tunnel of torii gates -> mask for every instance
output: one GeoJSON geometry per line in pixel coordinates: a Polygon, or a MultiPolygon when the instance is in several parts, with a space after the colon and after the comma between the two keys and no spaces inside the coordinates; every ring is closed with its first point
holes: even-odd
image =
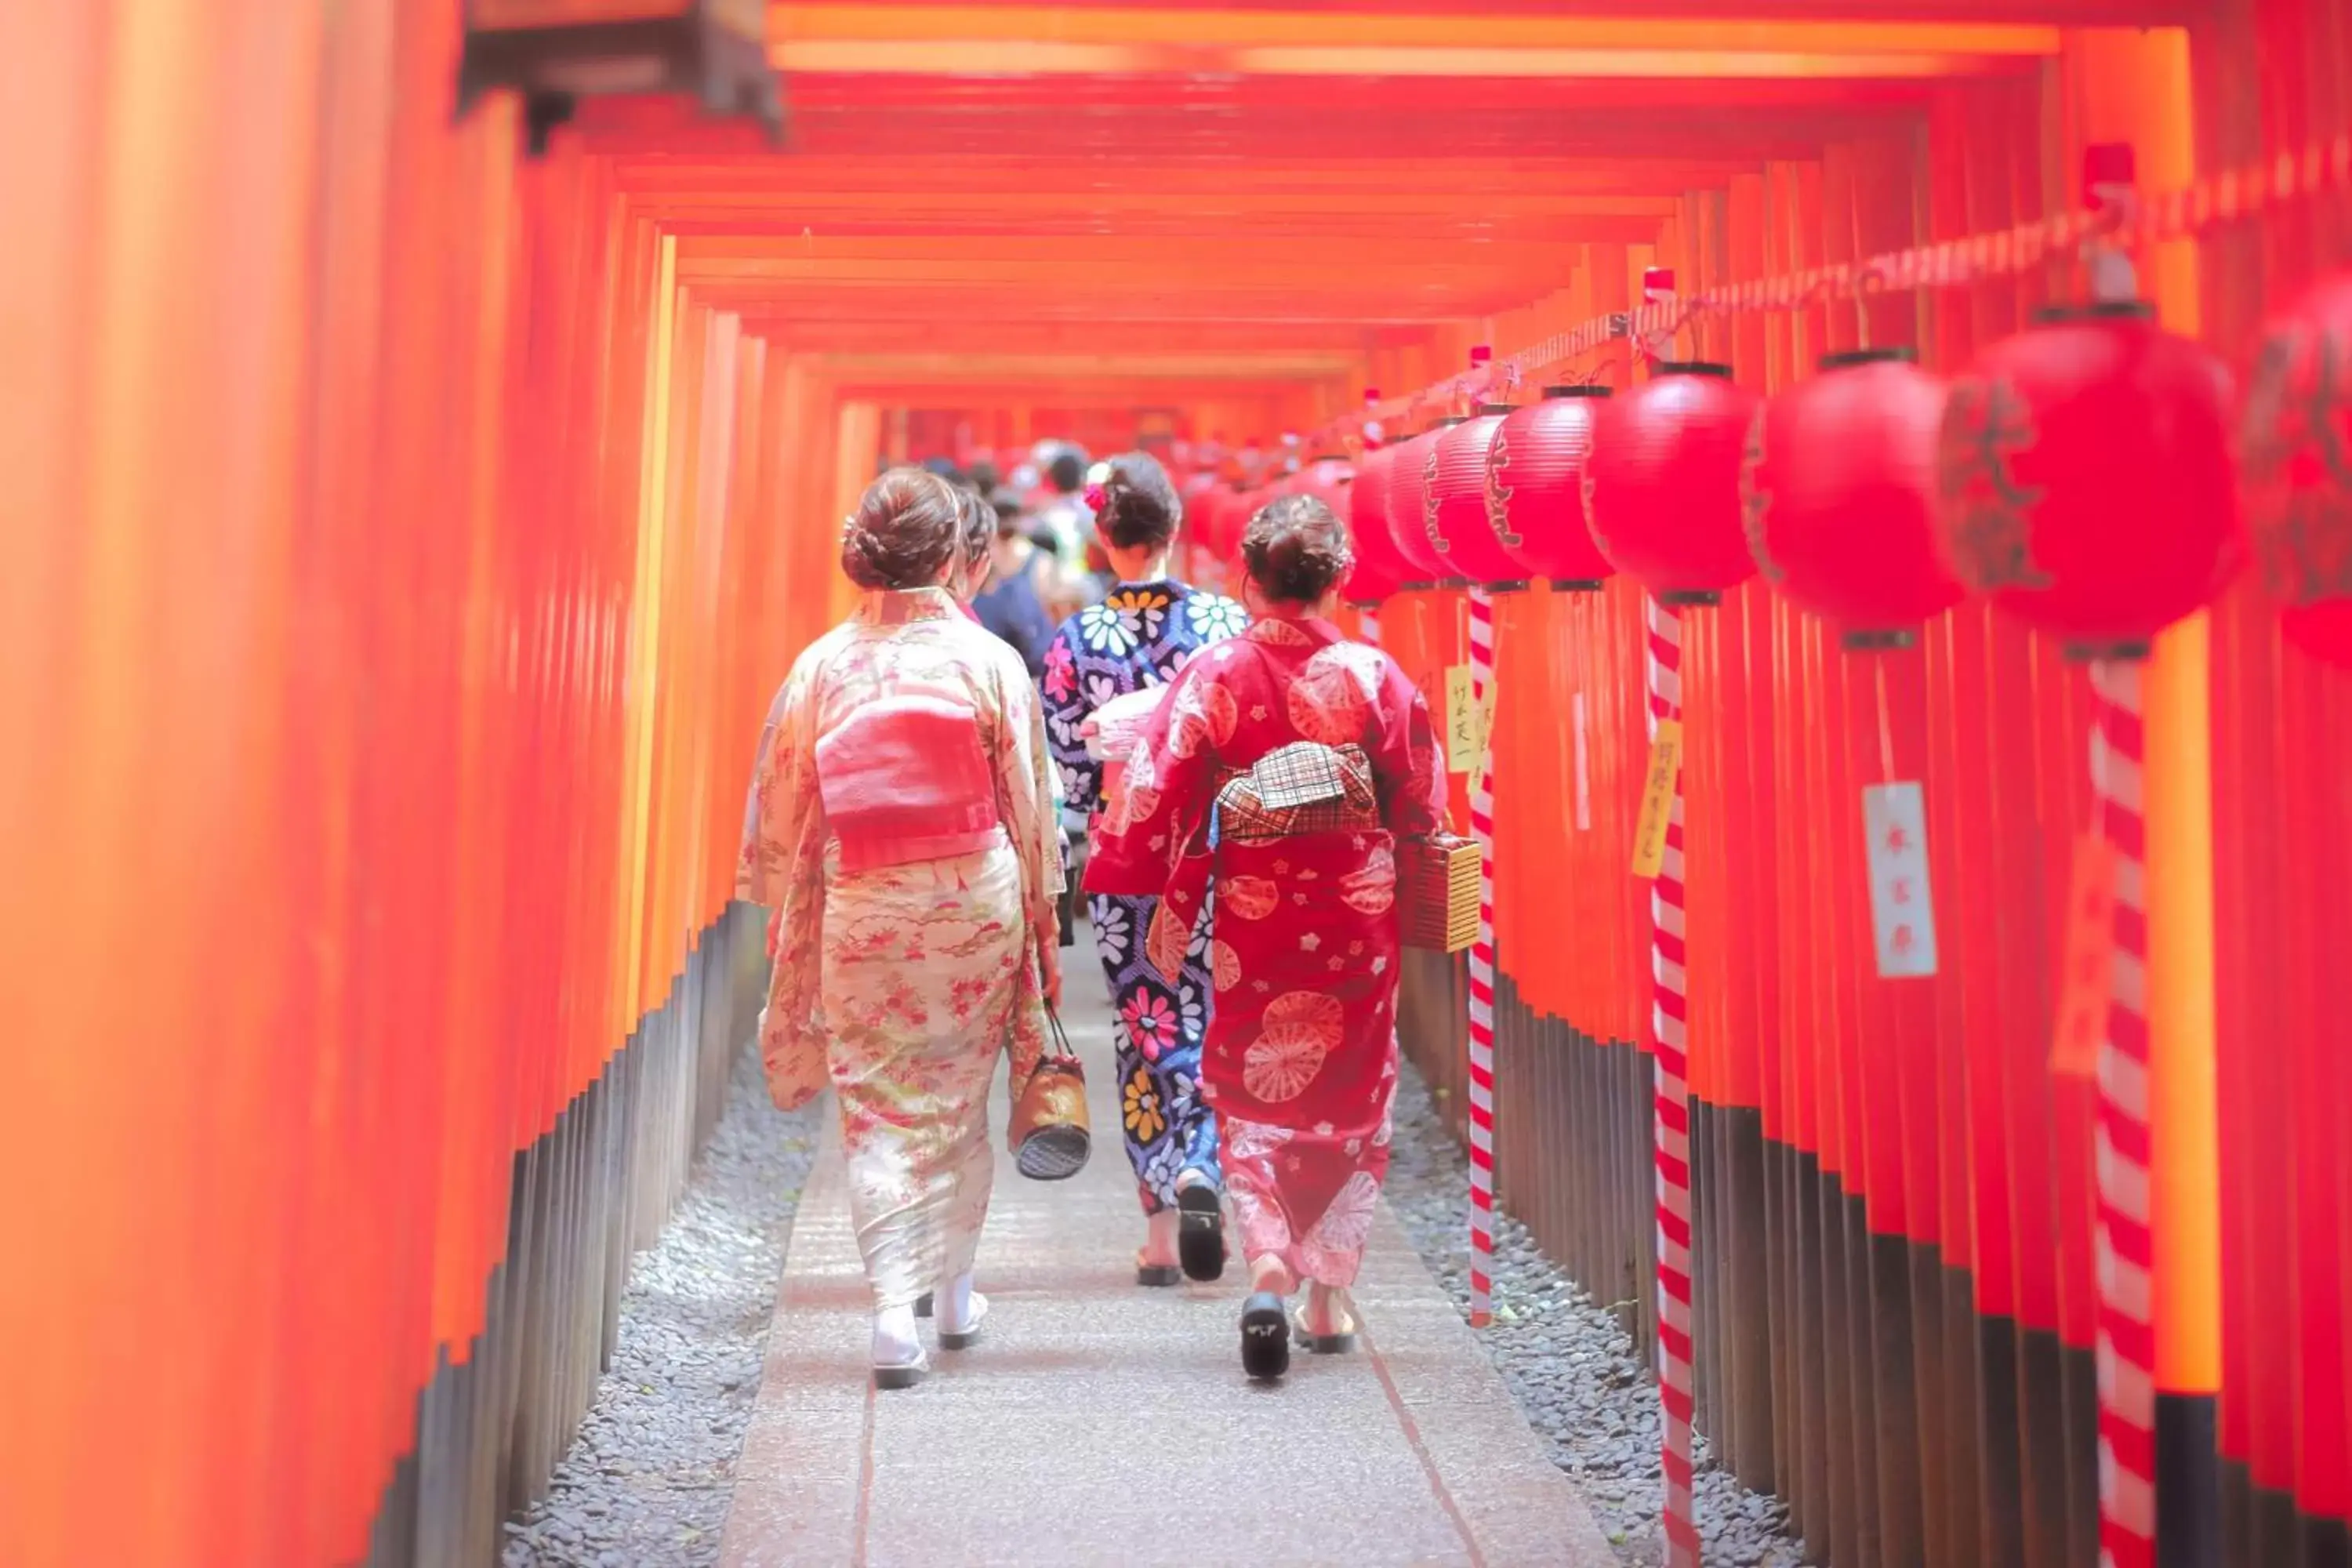
{"type": "MultiPolygon", "coordinates": [[[[1556,382],[1611,385],[1618,419],[1675,363],[1727,364],[1717,402],[1802,389],[1824,354],[1898,345],[1956,377],[2055,302],[2143,296],[2163,328],[2110,311],[2067,329],[2162,338],[2175,380],[2093,388],[2094,469],[2129,500],[2025,495],[2035,527],[2078,529],[2053,595],[2205,573],[2086,669],[2012,577],[1869,649],[1797,603],[1799,563],[1683,605],[1657,551],[1599,585],[1402,586],[1360,616],[1460,728],[1464,665],[1492,721],[1453,793],[1491,840],[1491,919],[1473,952],[1415,955],[1404,1044],[1495,1155],[1495,1199],[1633,1329],[1728,1467],[1783,1498],[1821,1562],[1952,1564],[2185,1563],[2343,1563],[2352,1505],[2352,1148],[2341,969],[2352,944],[2352,674],[2345,670],[2344,300],[2305,289],[2347,260],[2352,24],[2340,0],[1686,0],[1607,15],[1586,4],[782,4],[749,17],[783,105],[783,138],[659,91],[542,111],[489,73],[459,111],[460,5],[98,0],[0,13],[0,412],[7,569],[0,574],[0,1339],[16,1352],[0,1421],[0,1559],[15,1566],[351,1563],[404,1506],[444,1562],[488,1561],[500,1519],[541,1490],[592,1393],[623,1262],[658,1231],[758,1001],[758,918],[730,900],[751,741],[793,653],[843,612],[836,520],[877,463],[1075,436],[1097,452],[1158,441],[1193,489],[1192,570],[1227,572],[1241,492],[1299,482],[1241,455],[1366,461],[1366,392],[1389,443],[1556,382]],[[2200,363],[2257,384],[2229,495],[2172,484],[2200,363]],[[1927,921],[1887,960],[1883,810],[1916,826],[1927,921]],[[1637,877],[1654,720],[1677,726],[1679,818],[1637,877]]],[[[1740,524],[1722,446],[1651,468],[1636,513],[1740,524]]],[[[612,7],[510,4],[526,23],[612,7]]]]}

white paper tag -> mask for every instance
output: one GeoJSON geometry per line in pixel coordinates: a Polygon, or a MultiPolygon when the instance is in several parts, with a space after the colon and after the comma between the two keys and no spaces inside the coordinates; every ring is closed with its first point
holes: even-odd
{"type": "Polygon", "coordinates": [[[1586,832],[1591,829],[1586,698],[1580,690],[1572,695],[1573,781],[1574,819],[1576,831],[1586,832]]]}
{"type": "Polygon", "coordinates": [[[1923,788],[1916,780],[1864,787],[1863,794],[1867,861],[1877,968],[1881,978],[1928,977],[1937,973],[1937,954],[1925,828],[1923,788]]]}

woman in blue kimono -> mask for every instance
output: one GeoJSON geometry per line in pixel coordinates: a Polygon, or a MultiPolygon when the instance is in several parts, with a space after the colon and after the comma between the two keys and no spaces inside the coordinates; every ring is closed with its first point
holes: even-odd
{"type": "MultiPolygon", "coordinates": [[[[1139,1284],[1173,1286],[1181,1273],[1202,1280],[1218,1279],[1224,1263],[1217,1126],[1199,1087],[1202,1043],[1212,993],[1203,946],[1196,944],[1176,985],[1167,984],[1143,950],[1158,900],[1149,897],[1094,896],[1088,910],[1114,1006],[1121,1127],[1147,1221],[1147,1240],[1136,1258],[1139,1284]]],[[[1247,616],[1237,602],[1170,579],[1167,560],[1182,511],[1179,497],[1159,462],[1139,451],[1115,458],[1086,495],[1117,582],[1102,600],[1065,621],[1047,650],[1043,684],[1048,745],[1062,775],[1066,825],[1073,833],[1094,830],[1105,805],[1103,766],[1086,745],[1088,721],[1106,702],[1147,689],[1165,686],[1200,649],[1242,632],[1247,616]]]]}

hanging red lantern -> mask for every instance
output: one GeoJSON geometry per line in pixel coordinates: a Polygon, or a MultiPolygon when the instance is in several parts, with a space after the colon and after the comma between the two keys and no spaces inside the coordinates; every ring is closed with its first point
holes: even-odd
{"type": "Polygon", "coordinates": [[[1360,604],[1385,600],[1412,582],[1423,579],[1412,562],[1399,552],[1391,537],[1386,513],[1389,479],[1400,447],[1372,447],[1364,451],[1349,490],[1347,518],[1355,563],[1344,589],[1347,599],[1360,604]]]}
{"type": "Polygon", "coordinates": [[[1939,537],[1960,580],[2030,625],[2061,638],[2079,658],[2116,658],[2143,654],[2155,633],[2208,603],[2241,563],[2246,542],[2231,458],[2227,375],[2217,357],[2191,341],[2163,331],[2145,304],[2120,302],[2053,313],[2023,331],[1989,346],[1950,390],[1939,436],[1939,537]]]}
{"type": "Polygon", "coordinates": [[[1424,531],[1432,548],[1445,562],[1449,574],[1488,585],[1524,586],[1527,574],[1504,551],[1488,521],[1486,476],[1493,440],[1511,411],[1507,405],[1487,405],[1477,415],[1444,431],[1436,443],[1424,502],[1424,531]]]}
{"type": "Polygon", "coordinates": [[[1655,365],[1650,381],[1600,405],[1582,487],[1587,522],[1603,558],[1669,605],[1709,605],[1756,572],[1742,522],[1740,477],[1750,424],[1759,399],[1733,381],[1728,365],[1670,361],[1655,365]]]}
{"type": "Polygon", "coordinates": [[[1585,521],[1582,483],[1598,408],[1610,393],[1605,386],[1553,386],[1546,389],[1541,402],[1511,411],[1496,432],[1488,451],[1485,497],[1489,528],[1503,552],[1519,569],[1514,575],[1549,578],[1555,588],[1596,589],[1614,570],[1593,543],[1585,521]]]}
{"type": "Polygon", "coordinates": [[[694,94],[709,112],[752,117],[765,125],[772,141],[782,140],[783,109],[779,78],[766,54],[767,9],[762,0],[640,0],[621,8],[573,0],[467,0],[455,106],[461,118],[485,92],[504,88],[521,93],[529,151],[541,153],[552,128],[572,119],[579,99],[611,95],[694,94]]]}
{"type": "Polygon", "coordinates": [[[2323,279],[2270,322],[2249,390],[2242,430],[2249,525],[2268,592],[2281,605],[2282,631],[2292,644],[2331,665],[2352,669],[2352,270],[2323,279]]]}
{"type": "Polygon", "coordinates": [[[1388,477],[1386,518],[1391,543],[1412,565],[1412,582],[1440,582],[1458,579],[1459,575],[1434,549],[1426,526],[1426,503],[1430,484],[1434,478],[1438,440],[1460,419],[1450,417],[1400,444],[1388,477]]]}
{"type": "Polygon", "coordinates": [[[1942,558],[1936,525],[1937,441],[1944,398],[1942,381],[1917,366],[1910,350],[1887,349],[1831,355],[1820,362],[1821,374],[1767,401],[1756,416],[1741,480],[1748,541],[1753,558],[1769,584],[1801,608],[1838,625],[1850,648],[1906,647],[1914,627],[1959,602],[1966,592],[1942,558]]]}

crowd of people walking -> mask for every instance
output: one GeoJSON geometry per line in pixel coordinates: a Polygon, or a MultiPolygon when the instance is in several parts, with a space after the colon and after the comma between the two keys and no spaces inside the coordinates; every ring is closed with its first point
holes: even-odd
{"type": "Polygon", "coordinates": [[[1046,1062],[1079,896],[1112,1005],[1119,1129],[1145,1224],[1133,1264],[1139,1289],[1223,1278],[1233,1226],[1249,1277],[1240,1355],[1250,1376],[1281,1377],[1295,1343],[1333,1354],[1351,1349],[1360,1322],[1350,1296],[1386,1167],[1397,1068],[1397,844],[1441,828],[1445,769],[1424,700],[1387,655],[1345,637],[1330,616],[1352,560],[1346,527],[1318,499],[1287,494],[1259,510],[1243,534],[1240,603],[1172,574],[1184,506],[1165,468],[1143,451],[1092,465],[1067,449],[1044,454],[1034,496],[944,464],[885,470],[842,527],[841,566],[864,595],[852,617],[803,651],[770,709],[747,812],[738,894],[768,908],[774,973],[760,1037],[772,1090],[787,1107],[835,1089],[854,1223],[874,1296],[874,1379],[901,1387],[930,1370],[917,1319],[928,1310],[944,1351],[972,1343],[989,1308],[972,1277],[993,1173],[985,1104],[1002,1055],[1017,1097],[1046,1062]]]}

